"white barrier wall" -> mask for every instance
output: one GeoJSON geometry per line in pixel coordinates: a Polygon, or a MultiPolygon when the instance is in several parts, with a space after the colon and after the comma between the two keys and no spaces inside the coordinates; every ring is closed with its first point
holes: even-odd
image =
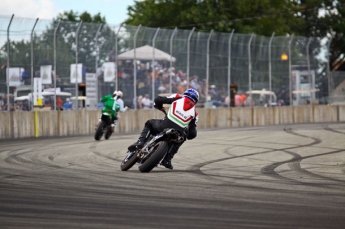
{"type": "MultiPolygon", "coordinates": [[[[313,105],[311,106],[299,106],[289,107],[285,106],[279,107],[230,108],[204,109],[198,109],[199,114],[198,129],[209,128],[217,128],[272,125],[323,122],[345,122],[345,105],[334,106],[328,105],[313,105]]],[[[31,137],[54,136],[88,135],[94,134],[97,123],[100,116],[100,111],[93,111],[81,110],[75,111],[45,111],[25,112],[21,111],[11,112],[0,112],[0,139],[10,139],[31,137]]],[[[125,113],[120,113],[121,117],[115,129],[115,132],[122,133],[139,133],[143,128],[147,120],[154,118],[160,119],[164,117],[163,113],[157,110],[129,110],[125,113]]]]}

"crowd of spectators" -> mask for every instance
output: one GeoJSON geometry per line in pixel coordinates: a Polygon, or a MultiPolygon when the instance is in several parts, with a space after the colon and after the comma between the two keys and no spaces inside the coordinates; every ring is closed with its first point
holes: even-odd
{"type": "MultiPolygon", "coordinates": [[[[125,102],[129,100],[131,102],[130,106],[133,108],[142,109],[152,108],[153,97],[152,94],[152,85],[154,88],[155,97],[158,95],[169,95],[171,86],[171,93],[176,93],[183,94],[187,87],[194,88],[199,92],[200,102],[212,101],[217,107],[224,106],[226,94],[225,88],[218,88],[214,85],[211,85],[208,90],[208,95],[206,96],[206,86],[205,80],[196,75],[190,75],[189,79],[183,70],[176,71],[174,67],[170,68],[166,68],[158,64],[157,63],[153,69],[147,66],[147,64],[141,63],[138,65],[138,69],[136,73],[136,81],[137,97],[133,98],[135,95],[127,92],[133,92],[133,83],[134,77],[132,61],[128,60],[120,64],[118,74],[119,89],[126,92],[125,98],[125,102]],[[147,104],[147,99],[150,101],[151,105],[143,105],[143,102],[147,104]],[[189,83],[186,81],[189,80],[189,83]],[[127,97],[130,96],[130,99],[127,97]]],[[[98,75],[101,76],[100,67],[98,70],[98,75]]]]}
{"type": "Polygon", "coordinates": [[[13,95],[9,94],[9,96],[6,95],[8,94],[4,94],[0,95],[0,111],[8,111],[9,108],[9,111],[29,111],[31,107],[30,106],[30,102],[27,100],[18,101],[14,101],[13,95]],[[9,103],[7,103],[7,96],[9,100],[9,103]]]}

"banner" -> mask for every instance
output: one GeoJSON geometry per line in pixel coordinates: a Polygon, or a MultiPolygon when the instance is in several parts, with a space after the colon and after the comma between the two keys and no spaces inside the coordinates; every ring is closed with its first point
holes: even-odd
{"type": "Polygon", "coordinates": [[[43,65],[45,66],[40,66],[40,76],[42,80],[42,84],[52,84],[52,65],[43,65]]]}
{"type": "MultiPolygon", "coordinates": [[[[8,74],[7,77],[9,85],[10,86],[15,86],[13,87],[20,86],[22,84],[20,80],[21,79],[21,75],[24,70],[23,68],[11,68],[11,66],[8,70],[8,74]]],[[[7,70],[6,73],[7,75],[7,70]]]]}
{"type": "Polygon", "coordinates": [[[116,67],[114,62],[104,62],[102,66],[104,74],[104,82],[114,82],[115,78],[115,69],[116,67]]]}
{"type": "Polygon", "coordinates": [[[82,64],[71,64],[70,69],[70,83],[81,83],[82,81],[82,64]]]}
{"type": "Polygon", "coordinates": [[[85,106],[87,110],[97,110],[98,108],[98,81],[95,73],[86,73],[86,78],[85,76],[86,82],[86,97],[85,106]]]}

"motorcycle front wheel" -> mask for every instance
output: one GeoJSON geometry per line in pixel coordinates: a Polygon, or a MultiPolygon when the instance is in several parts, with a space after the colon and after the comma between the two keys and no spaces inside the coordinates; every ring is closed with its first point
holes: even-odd
{"type": "Polygon", "coordinates": [[[94,136],[95,140],[100,140],[103,134],[103,129],[105,124],[102,120],[99,124],[99,125],[96,131],[94,136]]]}
{"type": "Polygon", "coordinates": [[[139,171],[142,172],[150,172],[163,158],[169,149],[169,146],[167,142],[163,141],[159,142],[154,146],[154,147],[153,151],[149,157],[150,158],[145,159],[145,161],[141,164],[139,166],[139,171]]]}
{"type": "Polygon", "coordinates": [[[128,152],[127,156],[126,157],[121,163],[121,169],[122,171],[126,171],[130,169],[138,160],[136,151],[132,152],[128,152]]]}

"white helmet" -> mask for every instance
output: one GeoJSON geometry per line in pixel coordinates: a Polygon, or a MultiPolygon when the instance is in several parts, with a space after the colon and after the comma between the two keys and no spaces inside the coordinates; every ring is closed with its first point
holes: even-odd
{"type": "Polygon", "coordinates": [[[116,96],[118,91],[115,90],[113,93],[113,96],[116,96]]]}
{"type": "Polygon", "coordinates": [[[117,94],[115,94],[119,97],[123,97],[123,95],[122,91],[117,91],[117,94]]]}

